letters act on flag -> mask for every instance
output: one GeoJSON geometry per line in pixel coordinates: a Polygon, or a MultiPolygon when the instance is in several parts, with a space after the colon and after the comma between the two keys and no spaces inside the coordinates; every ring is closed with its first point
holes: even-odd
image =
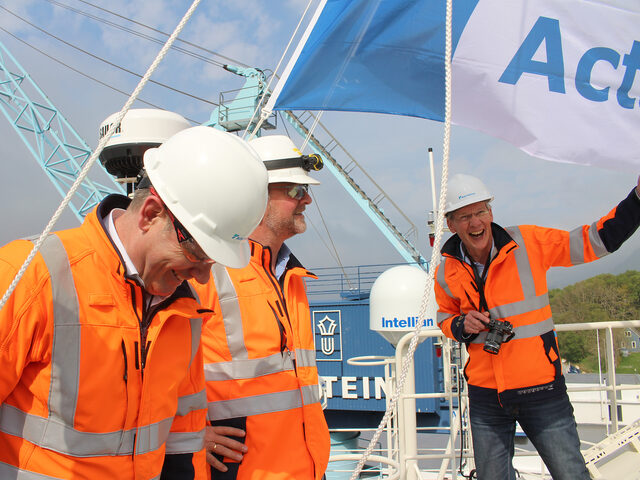
{"type": "MultiPolygon", "coordinates": [[[[510,142],[532,155],[550,160],[585,164],[637,172],[640,161],[640,3],[636,0],[454,0],[453,5],[452,38],[452,122],[510,142]]],[[[420,117],[440,121],[444,119],[445,0],[327,0],[304,45],[276,89],[275,109],[336,110],[387,113],[420,117]]]]}

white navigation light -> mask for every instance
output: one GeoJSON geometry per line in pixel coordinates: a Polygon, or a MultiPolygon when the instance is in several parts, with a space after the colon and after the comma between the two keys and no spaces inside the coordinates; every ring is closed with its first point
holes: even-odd
{"type": "Polygon", "coordinates": [[[396,346],[400,339],[409,332],[414,331],[420,321],[423,329],[430,328],[437,328],[435,295],[432,288],[427,294],[429,298],[425,315],[419,319],[421,306],[429,274],[417,266],[402,265],[388,269],[378,277],[371,288],[370,297],[370,329],[379,333],[393,345],[396,346]]]}

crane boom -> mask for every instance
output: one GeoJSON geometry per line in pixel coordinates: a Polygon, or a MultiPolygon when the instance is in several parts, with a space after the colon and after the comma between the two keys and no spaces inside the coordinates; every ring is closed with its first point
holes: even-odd
{"type": "MultiPolygon", "coordinates": [[[[322,156],[330,171],[403,258],[407,263],[415,263],[427,271],[428,263],[408,238],[416,235],[417,228],[375,181],[368,176],[355,160],[322,125],[323,131],[329,139],[327,145],[310,133],[310,129],[305,124],[316,119],[311,112],[304,112],[299,116],[290,111],[284,111],[283,115],[303,138],[309,138],[309,144],[315,152],[322,156]],[[404,223],[410,225],[406,233],[401,232],[384,213],[380,204],[384,200],[388,201],[403,218],[404,223]],[[365,175],[378,191],[375,199],[370,198],[349,174],[355,167],[365,175]],[[349,161],[348,168],[343,168],[338,162],[332,152],[336,147],[349,161]]],[[[229,102],[225,101],[224,92],[221,93],[219,107],[215,109],[206,125],[230,131],[236,131],[255,128],[261,115],[255,111],[265,105],[268,96],[266,76],[262,70],[228,65],[224,68],[246,78],[243,88],[233,91],[233,100],[229,102]]],[[[275,128],[275,124],[266,122],[260,128],[275,128]]]]}
{"type": "MultiPolygon", "coordinates": [[[[0,41],[0,108],[18,134],[61,195],[65,196],[91,154],[91,150],[4,45],[0,41]]],[[[349,174],[337,161],[326,146],[310,133],[303,120],[288,110],[284,116],[304,138],[309,137],[309,142],[314,150],[323,156],[330,171],[407,262],[415,263],[426,270],[428,263],[408,239],[408,235],[415,235],[417,229],[375,182],[380,192],[375,200],[369,198],[349,174]],[[379,206],[380,201],[386,199],[399,211],[410,226],[409,232],[403,234],[387,217],[379,206]]],[[[226,69],[246,78],[245,87],[234,92],[234,99],[230,108],[223,100],[205,125],[232,131],[241,129],[257,121],[258,115],[252,115],[256,106],[262,105],[266,94],[266,78],[261,70],[227,65],[226,69]]],[[[114,192],[124,193],[124,188],[109,176],[105,177],[112,182],[105,186],[87,176],[71,201],[70,206],[75,215],[81,220],[107,195],[114,192]]],[[[336,140],[330,135],[332,144],[338,145],[336,140]]],[[[358,165],[347,152],[352,164],[358,165]]],[[[276,128],[272,123],[265,128],[276,128]]]]}
{"type": "MultiPolygon", "coordinates": [[[[92,150],[73,128],[70,124],[18,62],[5,45],[0,42],[0,109],[63,198],[66,196],[71,186],[77,178],[84,164],[90,157],[92,150]]],[[[105,176],[107,184],[103,186],[95,177],[96,173],[92,170],[77,190],[69,205],[73,212],[80,221],[106,196],[111,193],[124,193],[124,189],[109,176],[105,176]]]]}

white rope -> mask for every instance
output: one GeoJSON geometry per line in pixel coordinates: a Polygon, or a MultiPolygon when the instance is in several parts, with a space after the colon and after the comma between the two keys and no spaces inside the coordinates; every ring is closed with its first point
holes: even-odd
{"type": "MultiPolygon", "coordinates": [[[[314,0],[310,0],[302,15],[287,45],[284,50],[282,55],[275,69],[273,74],[266,87],[264,92],[269,92],[271,84],[276,77],[282,63],[304,19],[310,7],[314,0]]],[[[261,116],[253,131],[251,133],[247,141],[253,139],[266,119],[267,119],[271,112],[265,110],[266,114],[261,116]]],[[[261,105],[257,105],[250,120],[243,134],[242,138],[245,138],[250,126],[257,114],[261,109],[261,105]]]]}
{"type": "MultiPolygon", "coordinates": [[[[424,318],[426,311],[429,297],[434,285],[434,272],[440,261],[440,246],[443,233],[444,218],[442,212],[444,213],[448,174],[448,165],[450,148],[451,114],[451,55],[452,51],[451,32],[452,0],[447,0],[446,4],[445,47],[445,110],[443,144],[443,156],[442,177],[435,237],[430,263],[430,274],[428,278],[423,296],[418,318],[424,318]]],[[[411,340],[406,357],[402,361],[402,367],[400,376],[396,384],[396,388],[389,403],[382,419],[368,446],[359,461],[349,480],[357,480],[367,459],[371,454],[377,442],[388,422],[392,412],[395,408],[401,391],[403,390],[410,365],[413,361],[413,357],[418,344],[422,322],[418,322],[414,335],[411,340]]]]}
{"type": "MultiPolygon", "coordinates": [[[[30,253],[17,273],[14,279],[0,301],[0,310],[3,308],[11,295],[44,241],[51,231],[66,207],[67,207],[75,193],[88,174],[90,169],[115,131],[115,128],[110,128],[107,133],[100,141],[96,149],[83,167],[77,178],[42,233],[39,237],[30,253]]],[[[166,54],[192,15],[201,0],[195,0],[163,47],[119,113],[114,121],[114,125],[119,125],[123,118],[166,54]]]]}
{"type": "Polygon", "coordinates": [[[300,151],[303,152],[306,147],[307,146],[310,139],[318,125],[324,111],[319,111],[314,117],[314,121],[309,129],[304,141],[300,148],[300,151]]]}

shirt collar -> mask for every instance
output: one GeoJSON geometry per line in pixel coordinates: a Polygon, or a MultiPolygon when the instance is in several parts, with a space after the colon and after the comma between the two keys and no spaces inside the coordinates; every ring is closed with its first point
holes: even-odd
{"type": "MultiPolygon", "coordinates": [[[[460,242],[460,255],[463,260],[467,263],[476,267],[480,275],[482,275],[485,267],[485,265],[481,263],[477,262],[467,253],[465,248],[463,242],[460,242]]],[[[497,253],[496,246],[495,248],[495,243],[492,239],[492,243],[489,255],[489,259],[493,259],[497,253]]]]}
{"type": "Polygon", "coordinates": [[[129,256],[116,230],[114,220],[126,211],[123,209],[115,208],[110,211],[106,219],[106,225],[108,234],[123,260],[127,276],[137,276],[143,286],[144,286],[142,280],[139,276],[136,268],[129,256]]]}
{"type": "MultiPolygon", "coordinates": [[[[138,271],[127,252],[116,230],[114,220],[125,212],[125,209],[113,208],[109,213],[106,219],[106,226],[108,234],[123,260],[127,277],[134,277],[144,289],[145,285],[143,280],[140,276],[138,271]]],[[[150,295],[148,300],[149,302],[149,307],[159,303],[169,297],[165,296],[150,295]]]]}
{"type": "Polygon", "coordinates": [[[291,250],[283,243],[277,255],[275,267],[275,275],[279,280],[284,273],[286,269],[287,264],[289,261],[291,254],[291,250]]]}

